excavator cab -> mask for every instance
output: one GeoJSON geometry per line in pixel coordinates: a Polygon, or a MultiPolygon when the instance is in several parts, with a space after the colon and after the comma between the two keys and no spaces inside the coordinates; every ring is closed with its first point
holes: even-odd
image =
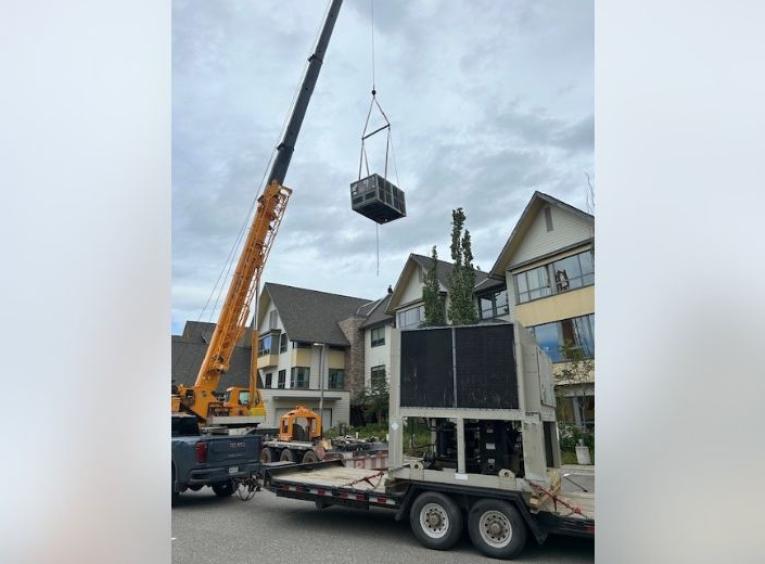
{"type": "Polygon", "coordinates": [[[303,406],[299,406],[294,409],[281,416],[280,420],[278,440],[283,441],[304,441],[308,442],[321,438],[322,432],[321,417],[315,412],[303,406]]]}

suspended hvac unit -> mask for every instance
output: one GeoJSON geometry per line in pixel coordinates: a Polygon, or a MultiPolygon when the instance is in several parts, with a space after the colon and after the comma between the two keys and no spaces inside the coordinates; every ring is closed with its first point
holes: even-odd
{"type": "Polygon", "coordinates": [[[367,177],[351,183],[351,201],[353,210],[378,223],[383,224],[406,216],[406,206],[404,192],[392,183],[377,174],[372,174],[367,177]]]}
{"type": "Polygon", "coordinates": [[[376,90],[372,89],[372,98],[362,134],[358,180],[351,183],[351,201],[353,210],[380,224],[386,223],[406,216],[405,193],[388,179],[389,152],[392,152],[391,126],[386,114],[382,109],[376,97],[376,90]],[[371,172],[366,147],[367,140],[380,132],[386,132],[384,169],[382,176],[371,172]],[[375,106],[383,120],[383,125],[369,132],[371,115],[375,106]],[[367,176],[362,178],[363,170],[367,176]]]}

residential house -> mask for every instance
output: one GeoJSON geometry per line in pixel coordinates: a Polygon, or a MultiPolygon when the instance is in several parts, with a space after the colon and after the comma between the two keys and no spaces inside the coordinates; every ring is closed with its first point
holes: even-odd
{"type": "Polygon", "coordinates": [[[340,295],[273,283],[265,283],[260,296],[257,319],[259,338],[257,368],[262,381],[262,393],[265,403],[268,425],[274,425],[280,416],[297,405],[303,405],[317,411],[323,394],[323,421],[326,428],[350,421],[350,397],[363,383],[363,333],[359,330],[374,302],[368,299],[340,295]]]}
{"type": "Polygon", "coordinates": [[[475,289],[483,319],[505,310],[507,300],[507,314],[498,317],[518,321],[533,332],[539,345],[551,357],[558,379],[557,394],[565,400],[559,403],[559,420],[594,426],[594,216],[547,194],[535,192],[526,206],[490,272],[489,280],[475,289]],[[573,378],[563,378],[564,370],[573,366],[566,354],[591,361],[592,370],[573,378]],[[500,295],[505,288],[510,290],[500,295]]]}
{"type": "MultiPolygon", "coordinates": [[[[391,316],[395,316],[395,328],[404,329],[419,326],[424,319],[424,305],[422,293],[426,275],[432,266],[432,258],[416,254],[410,254],[398,279],[391,294],[386,313],[391,316]]],[[[449,299],[448,295],[449,277],[453,270],[453,263],[439,260],[436,266],[436,276],[440,290],[445,299],[445,304],[448,312],[449,299]]],[[[476,285],[483,283],[488,278],[488,273],[476,269],[475,275],[476,285]]]]}
{"type": "MultiPolygon", "coordinates": [[[[590,426],[594,424],[594,220],[592,215],[547,194],[534,192],[490,272],[477,271],[474,292],[479,323],[493,322],[502,320],[519,322],[534,334],[540,347],[551,357],[558,378],[559,420],[590,426]],[[565,370],[572,367],[566,352],[592,362],[593,370],[576,378],[562,378],[565,370]]],[[[422,295],[425,275],[432,265],[432,258],[411,253],[404,266],[388,304],[386,313],[393,319],[393,330],[419,326],[425,316],[422,295]]],[[[453,267],[452,263],[438,260],[437,277],[441,291],[448,303],[448,279],[453,267]]]]}

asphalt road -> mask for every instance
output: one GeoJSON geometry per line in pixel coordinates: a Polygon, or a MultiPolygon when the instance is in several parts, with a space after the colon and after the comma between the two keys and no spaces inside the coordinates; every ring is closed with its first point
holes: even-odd
{"type": "MultiPolygon", "coordinates": [[[[280,562],[309,563],[381,563],[388,562],[422,564],[434,563],[443,564],[470,562],[501,562],[483,556],[473,548],[466,534],[461,542],[449,552],[432,551],[421,546],[412,535],[407,522],[394,522],[394,512],[378,509],[367,511],[333,507],[319,511],[309,502],[279,498],[264,489],[248,502],[241,502],[236,494],[228,499],[216,498],[210,489],[204,488],[198,492],[184,492],[172,512],[173,562],[180,564],[280,562]]],[[[552,536],[540,547],[531,539],[517,562],[532,562],[540,564],[594,562],[594,545],[591,540],[552,536]]]]}

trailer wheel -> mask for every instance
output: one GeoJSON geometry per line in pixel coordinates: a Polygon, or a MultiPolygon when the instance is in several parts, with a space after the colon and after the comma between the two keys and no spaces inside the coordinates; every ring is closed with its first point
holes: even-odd
{"type": "Polygon", "coordinates": [[[481,552],[489,557],[509,559],[518,555],[525,546],[527,533],[525,524],[517,509],[509,503],[501,500],[486,499],[477,502],[471,509],[468,516],[468,532],[474,546],[481,552]]]}
{"type": "Polygon", "coordinates": [[[437,550],[447,550],[454,546],[460,538],[463,527],[462,513],[457,505],[446,495],[434,492],[426,492],[419,495],[414,501],[410,510],[410,525],[415,536],[425,547],[437,550]]]}
{"type": "Polygon", "coordinates": [[[260,457],[260,462],[265,464],[273,462],[275,457],[273,449],[266,447],[261,450],[260,457]]]}
{"type": "Polygon", "coordinates": [[[314,463],[319,461],[319,459],[316,453],[312,450],[308,450],[303,456],[302,459],[302,463],[314,463]]]}
{"type": "Polygon", "coordinates": [[[281,452],[279,459],[280,461],[287,462],[294,462],[295,460],[295,456],[293,452],[288,448],[284,448],[281,452]]]}

